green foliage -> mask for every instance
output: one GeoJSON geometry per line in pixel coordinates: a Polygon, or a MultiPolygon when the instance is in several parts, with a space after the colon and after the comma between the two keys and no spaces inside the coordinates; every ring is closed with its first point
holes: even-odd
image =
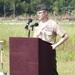
{"type": "Polygon", "coordinates": [[[31,14],[35,14],[36,12],[36,6],[39,4],[45,3],[48,7],[49,12],[52,13],[57,14],[55,15],[66,13],[64,12],[68,12],[69,9],[70,13],[74,10],[75,6],[75,1],[73,0],[0,0],[0,16],[3,16],[4,14],[4,4],[5,6],[5,11],[6,15],[12,15],[15,9],[15,14],[17,15],[21,15],[25,13],[31,15],[31,14]]]}

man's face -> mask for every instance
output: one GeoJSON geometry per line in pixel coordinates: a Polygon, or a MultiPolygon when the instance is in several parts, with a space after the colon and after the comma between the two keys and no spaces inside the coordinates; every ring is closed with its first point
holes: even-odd
{"type": "Polygon", "coordinates": [[[46,18],[47,16],[47,11],[43,10],[39,11],[37,11],[37,15],[39,20],[42,20],[46,18]]]}

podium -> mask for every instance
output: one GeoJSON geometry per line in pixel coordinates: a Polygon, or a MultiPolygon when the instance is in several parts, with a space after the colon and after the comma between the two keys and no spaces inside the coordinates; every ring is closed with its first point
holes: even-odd
{"type": "Polygon", "coordinates": [[[49,43],[46,42],[41,40],[42,39],[36,38],[32,38],[18,37],[10,37],[9,40],[9,54],[10,52],[9,56],[10,70],[10,75],[53,75],[53,58],[52,60],[53,56],[53,53],[52,48],[49,43]]]}

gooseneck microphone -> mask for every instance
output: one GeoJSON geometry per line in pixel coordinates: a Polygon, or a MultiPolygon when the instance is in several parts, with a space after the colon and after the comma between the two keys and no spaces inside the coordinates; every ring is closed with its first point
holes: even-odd
{"type": "Polygon", "coordinates": [[[28,19],[28,21],[25,27],[25,29],[29,30],[28,29],[28,25],[32,22],[32,19],[28,19]]]}
{"type": "Polygon", "coordinates": [[[34,28],[35,27],[39,25],[40,24],[36,23],[30,26],[31,28],[32,26],[32,32],[34,28]]]}
{"type": "Polygon", "coordinates": [[[32,25],[31,26],[31,27],[38,26],[40,24],[36,23],[32,25]]]}

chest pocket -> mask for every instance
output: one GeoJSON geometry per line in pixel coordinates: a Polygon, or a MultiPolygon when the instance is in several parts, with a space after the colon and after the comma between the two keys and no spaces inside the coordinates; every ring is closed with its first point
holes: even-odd
{"type": "Polygon", "coordinates": [[[52,35],[52,30],[50,29],[46,29],[45,32],[45,34],[49,36],[50,35],[52,35]]]}

